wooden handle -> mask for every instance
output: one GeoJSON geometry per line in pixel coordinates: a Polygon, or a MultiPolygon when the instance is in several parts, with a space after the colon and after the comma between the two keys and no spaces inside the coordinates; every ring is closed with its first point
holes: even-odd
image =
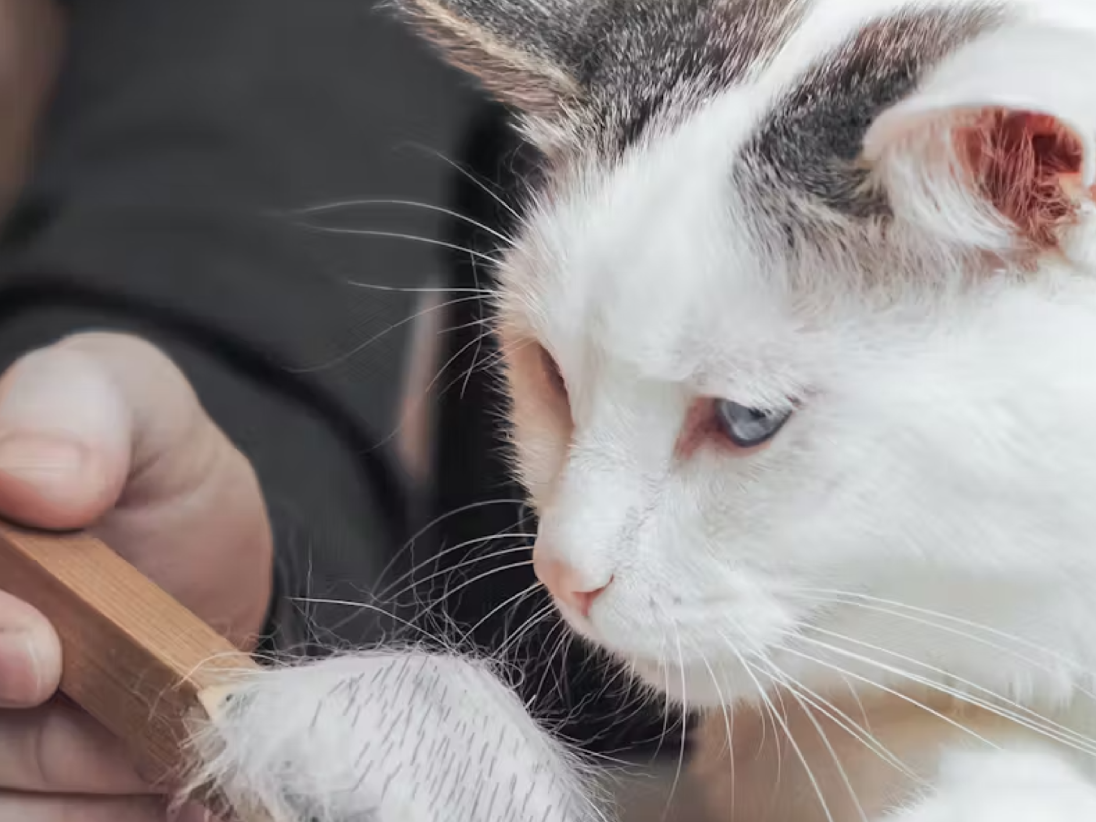
{"type": "Polygon", "coordinates": [[[233,673],[257,668],[255,663],[105,545],[87,534],[47,534],[0,523],[0,587],[37,608],[51,621],[60,636],[63,653],[61,692],[129,745],[143,774],[149,779],[169,781],[184,773],[190,763],[183,761],[188,721],[209,717],[201,693],[225,685],[233,673]]]}

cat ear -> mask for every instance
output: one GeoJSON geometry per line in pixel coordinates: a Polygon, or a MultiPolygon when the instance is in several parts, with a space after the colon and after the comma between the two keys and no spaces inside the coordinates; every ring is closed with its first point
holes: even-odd
{"type": "Polygon", "coordinates": [[[501,102],[531,116],[548,119],[582,96],[580,86],[568,65],[569,41],[567,26],[581,20],[589,0],[394,0],[396,8],[428,39],[441,49],[449,63],[477,78],[487,92],[501,102]]]}
{"type": "Polygon", "coordinates": [[[927,77],[916,93],[881,114],[865,134],[864,153],[875,177],[885,188],[896,213],[965,245],[974,240],[981,249],[1006,253],[1020,248],[1046,250],[1056,247],[1092,199],[1096,167],[1096,35],[1039,25],[997,30],[956,53],[927,77]]]}

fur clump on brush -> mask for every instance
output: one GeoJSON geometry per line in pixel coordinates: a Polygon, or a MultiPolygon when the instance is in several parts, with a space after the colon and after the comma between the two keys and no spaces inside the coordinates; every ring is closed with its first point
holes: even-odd
{"type": "Polygon", "coordinates": [[[578,761],[536,723],[488,662],[423,651],[384,650],[262,671],[234,685],[215,724],[197,730],[193,740],[196,761],[203,763],[190,785],[216,785],[243,819],[262,808],[278,822],[340,822],[352,820],[384,820],[388,822],[582,822],[603,818],[589,798],[594,794],[578,761]]]}

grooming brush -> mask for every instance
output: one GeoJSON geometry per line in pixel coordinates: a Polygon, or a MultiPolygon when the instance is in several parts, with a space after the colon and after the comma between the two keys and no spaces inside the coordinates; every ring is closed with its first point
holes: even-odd
{"type": "MultiPolygon", "coordinates": [[[[188,742],[194,728],[207,723],[215,730],[220,712],[227,703],[233,681],[257,671],[259,666],[96,538],[84,533],[52,534],[0,524],[0,587],[37,608],[53,623],[64,649],[60,693],[95,718],[128,746],[144,778],[170,787],[193,770],[188,742]]],[[[246,817],[232,811],[215,787],[205,787],[193,797],[221,818],[235,822],[270,822],[271,816],[262,811],[248,810],[246,817]]]]}

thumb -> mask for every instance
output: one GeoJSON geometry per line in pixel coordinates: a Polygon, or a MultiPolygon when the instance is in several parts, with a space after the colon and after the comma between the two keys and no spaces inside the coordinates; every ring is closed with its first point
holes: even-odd
{"type": "Polygon", "coordinates": [[[61,344],[27,354],[0,378],[0,515],[29,526],[51,529],[68,529],[88,526],[114,505],[123,488],[129,468],[132,418],[121,393],[95,358],[76,347],[61,344]]]}

